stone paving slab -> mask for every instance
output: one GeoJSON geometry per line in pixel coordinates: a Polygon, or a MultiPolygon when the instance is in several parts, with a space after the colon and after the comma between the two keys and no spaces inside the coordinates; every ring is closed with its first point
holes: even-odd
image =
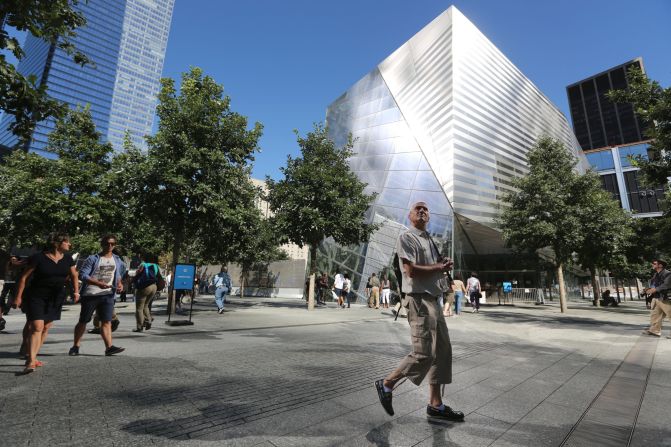
{"type": "MultiPolygon", "coordinates": [[[[76,308],[66,310],[42,349],[47,366],[28,376],[17,375],[22,365],[15,357],[22,320],[14,311],[8,317],[8,330],[0,336],[0,374],[5,386],[0,398],[0,416],[13,419],[17,411],[28,416],[23,422],[3,428],[1,445],[91,445],[94,438],[97,445],[230,446],[353,445],[400,446],[561,445],[596,445],[593,438],[566,438],[592,409],[627,419],[633,409],[609,411],[609,405],[643,396],[630,445],[671,445],[666,407],[671,395],[671,340],[661,339],[655,349],[647,384],[643,389],[635,380],[646,370],[639,365],[622,362],[629,355],[644,355],[634,348],[647,317],[641,302],[628,302],[611,312],[577,304],[564,316],[554,306],[512,307],[484,307],[480,313],[447,319],[454,350],[454,382],[446,388],[446,403],[467,413],[466,423],[437,423],[425,417],[428,388],[405,383],[394,393],[395,417],[388,417],[379,404],[372,382],[394,368],[410,348],[407,322],[357,304],[348,310],[330,308],[307,312],[299,300],[232,298],[224,315],[216,314],[208,296],[199,298],[192,327],[169,327],[162,324],[165,315],[157,315],[152,330],[141,334],[131,333],[133,302],[118,309],[123,324],[115,334],[115,343],[128,348],[120,357],[103,357],[100,338],[87,333],[80,358],[66,356],[77,315],[76,308]]],[[[617,438],[618,431],[602,426],[603,438],[617,438]]],[[[160,312],[164,305],[160,301],[155,308],[160,312]]]]}

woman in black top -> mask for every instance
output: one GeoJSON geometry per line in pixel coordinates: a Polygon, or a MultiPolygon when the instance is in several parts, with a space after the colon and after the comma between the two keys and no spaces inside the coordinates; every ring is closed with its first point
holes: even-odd
{"type": "Polygon", "coordinates": [[[37,253],[30,257],[27,268],[19,280],[14,307],[21,307],[25,310],[29,326],[29,337],[28,354],[24,372],[29,373],[35,371],[36,366],[43,366],[36,357],[54,321],[60,319],[62,307],[66,295],[65,282],[69,278],[74,286],[74,302],[79,301],[79,291],[78,276],[74,261],[71,255],[67,253],[71,245],[67,234],[51,234],[47,240],[45,251],[37,253]],[[23,294],[27,279],[32,275],[32,281],[26,292],[26,299],[22,304],[23,294]]]}

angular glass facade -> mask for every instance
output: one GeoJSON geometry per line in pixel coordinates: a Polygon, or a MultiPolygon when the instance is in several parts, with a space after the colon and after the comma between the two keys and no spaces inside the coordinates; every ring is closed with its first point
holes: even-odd
{"type": "MultiPolygon", "coordinates": [[[[79,66],[61,49],[29,34],[25,43],[26,55],[17,68],[24,75],[36,74],[41,85],[46,83],[48,94],[53,98],[66,103],[73,107],[89,105],[97,130],[115,144],[115,148],[121,149],[121,139],[115,138],[120,132],[122,136],[126,129],[139,136],[150,133],[151,129],[158,87],[174,0],[122,0],[110,2],[91,1],[79,3],[76,7],[87,18],[87,25],[78,29],[73,42],[77,48],[88,56],[94,62],[83,67],[79,66]]],[[[45,151],[48,135],[54,129],[54,121],[50,119],[38,123],[28,149],[49,156],[45,151]]],[[[0,144],[15,146],[18,139],[6,130],[12,117],[4,116],[0,125],[0,144]]]]}
{"type": "Polygon", "coordinates": [[[368,185],[367,191],[379,193],[368,213],[368,220],[382,225],[367,244],[353,248],[339,247],[327,241],[321,248],[319,261],[321,269],[333,271],[336,266],[353,276],[356,290],[361,292],[370,273],[382,271],[390,265],[397,236],[408,227],[408,209],[411,204],[420,200],[428,203],[432,214],[429,230],[445,254],[455,258],[457,270],[476,267],[492,282],[500,281],[494,266],[497,256],[506,253],[496,222],[502,195],[511,189],[510,180],[527,172],[525,155],[541,135],[549,135],[562,141],[579,157],[579,147],[563,114],[464,16],[452,6],[382,62],[328,107],[326,119],[330,135],[338,145],[344,144],[350,131],[356,140],[350,167],[368,185]]]}

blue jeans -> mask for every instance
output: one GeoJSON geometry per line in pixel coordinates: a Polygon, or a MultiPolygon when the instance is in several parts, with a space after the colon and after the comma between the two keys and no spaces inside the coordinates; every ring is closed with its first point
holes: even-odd
{"type": "Polygon", "coordinates": [[[224,308],[224,300],[226,295],[229,291],[228,288],[224,287],[225,286],[221,286],[216,288],[215,293],[215,301],[219,310],[224,308]]]}
{"type": "Polygon", "coordinates": [[[461,301],[464,295],[462,291],[456,291],[455,294],[455,313],[458,314],[461,312],[461,301]]]}

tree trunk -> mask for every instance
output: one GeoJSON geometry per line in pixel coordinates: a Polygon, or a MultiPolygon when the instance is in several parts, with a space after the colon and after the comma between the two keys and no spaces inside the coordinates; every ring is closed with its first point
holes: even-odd
{"type": "Polygon", "coordinates": [[[242,298],[244,297],[245,279],[245,269],[241,269],[240,286],[240,297],[242,298]]]}
{"type": "Polygon", "coordinates": [[[316,254],[317,252],[317,244],[310,244],[310,271],[308,293],[308,302],[307,304],[308,310],[314,310],[315,305],[314,300],[315,278],[315,274],[317,266],[316,254]]]}
{"type": "Polygon", "coordinates": [[[593,288],[593,305],[600,308],[600,289],[599,284],[597,278],[597,271],[595,267],[590,267],[592,288],[593,288]]]}
{"type": "Polygon", "coordinates": [[[559,285],[559,292],[560,308],[562,313],[565,313],[567,309],[566,294],[563,271],[563,263],[559,263],[557,267],[557,278],[559,285]]]}

